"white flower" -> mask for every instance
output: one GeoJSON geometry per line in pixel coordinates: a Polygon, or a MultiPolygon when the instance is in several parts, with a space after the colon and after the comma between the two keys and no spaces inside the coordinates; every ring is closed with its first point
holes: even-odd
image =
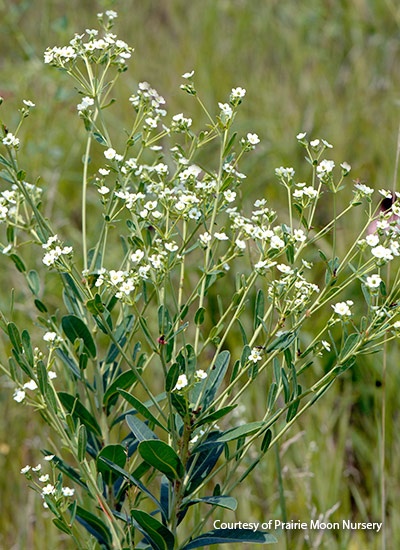
{"type": "Polygon", "coordinates": [[[392,195],[391,191],[383,189],[382,189],[378,192],[385,198],[392,199],[392,195]]]}
{"type": "Polygon", "coordinates": [[[236,192],[229,190],[228,190],[224,192],[224,197],[226,201],[230,203],[234,201],[236,197],[236,192]]]}
{"type": "Polygon", "coordinates": [[[26,465],[25,467],[20,470],[21,475],[22,474],[26,474],[31,468],[31,466],[30,465],[26,465]]]}
{"type": "Polygon", "coordinates": [[[105,152],[104,150],[104,155],[106,159],[111,160],[115,158],[116,152],[113,148],[108,148],[105,152]]]}
{"type": "Polygon", "coordinates": [[[229,104],[219,102],[218,105],[221,110],[222,114],[229,118],[231,117],[233,113],[232,109],[229,104]]]}
{"type": "Polygon", "coordinates": [[[355,184],[355,188],[364,196],[369,196],[373,194],[374,190],[371,188],[363,184],[355,184]]]}
{"type": "Polygon", "coordinates": [[[184,374],[183,374],[178,377],[178,378],[174,391],[180,390],[187,386],[188,384],[187,376],[184,374]]]}
{"type": "Polygon", "coordinates": [[[45,461],[49,461],[54,460],[52,459],[56,456],[54,454],[52,455],[46,455],[44,458],[45,461]]]}
{"type": "Polygon", "coordinates": [[[228,240],[228,236],[223,232],[220,233],[216,232],[215,234],[214,232],[214,237],[218,240],[222,241],[224,240],[228,240]]]}
{"type": "Polygon", "coordinates": [[[288,275],[293,273],[293,271],[290,267],[285,264],[280,264],[276,266],[278,270],[284,274],[288,275]]]}
{"type": "Polygon", "coordinates": [[[293,177],[295,174],[295,170],[291,167],[286,167],[281,166],[281,167],[275,169],[275,172],[276,176],[280,177],[293,178],[293,177]]]}
{"type": "Polygon", "coordinates": [[[111,20],[112,20],[118,17],[118,15],[116,11],[112,10],[107,10],[105,13],[107,17],[111,20]]]}
{"type": "Polygon", "coordinates": [[[202,234],[198,237],[203,245],[207,245],[207,243],[209,243],[212,237],[208,232],[206,232],[202,234]]]}
{"type": "Polygon", "coordinates": [[[310,141],[310,145],[313,147],[318,147],[319,143],[320,145],[320,141],[319,139],[315,139],[315,140],[310,141]]]}
{"type": "Polygon", "coordinates": [[[48,370],[48,378],[51,380],[57,378],[57,376],[56,372],[50,370],[49,372],[48,370]]]}
{"type": "Polygon", "coordinates": [[[30,381],[24,384],[23,387],[24,389],[33,390],[37,389],[38,386],[34,380],[30,380],[30,381]]]}
{"type": "Polygon", "coordinates": [[[381,277],[377,274],[373,274],[373,275],[367,277],[366,282],[366,286],[371,289],[375,289],[379,287],[382,281],[381,277]]]}
{"type": "Polygon", "coordinates": [[[90,106],[94,105],[94,99],[90,97],[84,97],[81,102],[81,103],[77,105],[77,110],[80,112],[85,110],[90,106]]]}
{"type": "Polygon", "coordinates": [[[326,148],[333,148],[333,145],[332,145],[324,139],[322,139],[322,142],[326,148]]]}
{"type": "Polygon", "coordinates": [[[57,338],[57,333],[55,332],[46,332],[43,337],[43,340],[47,342],[54,342],[57,338]]]}
{"type": "Polygon", "coordinates": [[[58,235],[56,234],[54,235],[49,237],[46,243],[42,244],[42,248],[44,249],[48,249],[52,244],[58,240],[58,235]]]}
{"type": "Polygon", "coordinates": [[[273,248],[283,248],[285,245],[284,241],[279,237],[275,235],[271,238],[270,244],[272,249],[273,248]]]}
{"type": "Polygon", "coordinates": [[[200,380],[207,378],[207,373],[202,369],[197,369],[195,373],[195,377],[200,380]]]}
{"type": "Polygon", "coordinates": [[[135,288],[133,279],[130,278],[123,282],[119,288],[120,292],[124,293],[125,295],[129,295],[135,288]]]}
{"type": "Polygon", "coordinates": [[[55,487],[51,484],[49,484],[42,488],[42,494],[45,495],[51,495],[55,493],[55,487]]]}
{"type": "Polygon", "coordinates": [[[25,391],[24,391],[20,389],[16,389],[13,395],[13,399],[17,402],[19,403],[23,401],[25,397],[25,391]]]}
{"type": "Polygon", "coordinates": [[[373,256],[379,259],[382,259],[386,261],[393,260],[393,255],[390,249],[388,249],[381,245],[379,245],[374,248],[370,249],[373,256]]]}
{"type": "Polygon", "coordinates": [[[32,467],[32,471],[36,472],[40,471],[42,467],[41,464],[39,464],[35,467],[32,467]]]}
{"type": "Polygon", "coordinates": [[[64,497],[74,496],[75,489],[67,487],[62,487],[62,493],[64,497]]]}
{"type": "Polygon", "coordinates": [[[323,347],[324,347],[326,351],[330,352],[331,348],[330,343],[325,340],[321,340],[321,343],[323,347]]]}
{"type": "Polygon", "coordinates": [[[182,78],[187,79],[188,79],[192,78],[194,74],[194,70],[190,71],[192,72],[187,72],[182,75],[182,78]]]}
{"type": "Polygon", "coordinates": [[[124,277],[124,272],[120,270],[119,271],[111,270],[110,270],[109,274],[111,283],[112,283],[115,285],[122,282],[124,277]]]}
{"type": "Polygon", "coordinates": [[[299,229],[295,229],[294,232],[294,238],[296,241],[303,242],[306,240],[306,235],[305,235],[303,230],[299,229]]]}
{"type": "Polygon", "coordinates": [[[30,100],[25,100],[24,98],[23,102],[27,107],[31,108],[35,107],[35,103],[34,103],[30,100]]]}
{"type": "Polygon", "coordinates": [[[165,243],[165,245],[164,245],[167,250],[171,252],[175,252],[179,248],[174,241],[173,241],[169,243],[165,243]]]}
{"type": "Polygon", "coordinates": [[[39,477],[39,481],[43,483],[47,482],[49,479],[49,474],[45,474],[39,477]]]}
{"type": "Polygon", "coordinates": [[[247,135],[247,139],[250,144],[254,146],[258,144],[260,141],[260,140],[257,134],[253,133],[248,133],[247,135]]]}
{"type": "Polygon", "coordinates": [[[102,187],[98,188],[98,192],[103,195],[105,195],[109,193],[110,189],[106,186],[100,186],[102,187]]]}
{"type": "Polygon", "coordinates": [[[110,170],[104,168],[100,168],[99,171],[99,172],[102,176],[106,176],[109,175],[110,171],[110,170]]]}
{"type": "Polygon", "coordinates": [[[351,165],[349,163],[345,162],[344,162],[340,164],[341,168],[343,169],[344,175],[347,175],[351,170],[351,165]]]}
{"type": "Polygon", "coordinates": [[[374,235],[367,235],[366,239],[365,239],[367,244],[372,247],[375,247],[379,242],[379,238],[377,235],[373,234],[374,235]]]}
{"type": "Polygon", "coordinates": [[[349,306],[348,303],[344,302],[340,302],[332,306],[333,310],[334,308],[335,313],[342,317],[347,316],[351,316],[351,311],[349,306]]]}
{"type": "Polygon", "coordinates": [[[248,359],[253,362],[256,363],[262,359],[261,354],[261,350],[255,347],[251,350],[251,352],[248,358],[248,359]]]}
{"type": "Polygon", "coordinates": [[[245,241],[238,239],[236,239],[235,243],[238,248],[242,250],[244,250],[246,247],[245,241]]]}
{"type": "Polygon", "coordinates": [[[306,132],[300,132],[302,133],[297,134],[296,139],[300,141],[303,140],[306,136],[306,132]]]}
{"type": "Polygon", "coordinates": [[[142,260],[144,256],[144,252],[142,250],[138,249],[136,251],[132,253],[131,257],[131,261],[134,263],[138,263],[142,260]]]}
{"type": "Polygon", "coordinates": [[[323,177],[324,175],[332,173],[333,169],[334,169],[335,165],[334,161],[330,160],[322,160],[320,164],[317,167],[317,173],[319,177],[323,177]]]}
{"type": "Polygon", "coordinates": [[[10,131],[2,140],[2,143],[5,145],[9,145],[14,147],[18,146],[20,142],[19,138],[15,137],[10,131]]]}
{"type": "Polygon", "coordinates": [[[233,88],[231,92],[231,97],[234,99],[240,99],[244,97],[246,93],[246,89],[245,89],[241,87],[236,87],[238,88],[233,88]]]}

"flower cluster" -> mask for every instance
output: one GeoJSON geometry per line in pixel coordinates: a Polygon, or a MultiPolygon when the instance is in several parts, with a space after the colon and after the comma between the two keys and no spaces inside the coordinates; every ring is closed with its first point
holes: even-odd
{"type": "Polygon", "coordinates": [[[62,264],[60,259],[65,256],[67,257],[71,256],[73,250],[71,246],[62,246],[59,240],[57,234],[49,237],[46,243],[42,244],[42,248],[47,251],[43,257],[42,261],[47,267],[51,267],[59,262],[62,264]]]}

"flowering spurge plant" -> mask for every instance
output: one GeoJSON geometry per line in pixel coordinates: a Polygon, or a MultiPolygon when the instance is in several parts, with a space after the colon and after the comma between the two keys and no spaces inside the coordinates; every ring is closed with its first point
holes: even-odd
{"type": "Polygon", "coordinates": [[[327,141],[297,136],[311,168],[308,182],[298,182],[293,168],[279,167],[275,173],[287,196],[288,212],[278,217],[263,197],[240,208],[240,187],[245,177],[238,165],[260,142],[252,131],[241,137],[232,129],[245,89],[235,87],[226,101],[218,104],[215,117],[206,109],[196,90],[193,72],[185,73],[181,88],[199,102],[208,120],[204,130],[195,129],[192,119],[182,113],[167,114],[164,98],[145,81],[129,99],[131,128],[118,133],[107,125],[106,110],[113,102],[110,94],[134,50],[110,31],[116,12],[99,13],[100,30],[89,29],[73,38],[69,45],[46,50],[44,61],[71,76],[80,95],[77,111],[86,132],[82,177],[82,242],[72,242],[67,232],[62,235],[42,213],[46,194],[20,166],[23,139],[18,137],[21,124],[30,114],[35,104],[25,99],[18,128],[2,127],[1,177],[5,186],[1,192],[2,252],[11,259],[29,287],[38,315],[22,331],[2,313],[1,326],[11,345],[11,355],[0,367],[15,385],[14,399],[24,407],[33,407],[51,427],[53,437],[42,445],[43,462],[21,469],[59,529],[72,538],[77,548],[189,550],[222,542],[274,543],[276,537],[266,532],[235,529],[212,529],[211,520],[219,508],[236,510],[235,490],[286,432],[362,354],[373,353],[400,334],[398,315],[399,270],[389,288],[383,281],[385,266],[400,255],[397,197],[384,189],[379,193],[393,202],[391,210],[382,211],[369,186],[356,182],[350,204],[338,211],[336,199],[351,168],[346,162],[336,167],[327,141]],[[339,257],[337,250],[337,224],[356,215],[365,219],[359,235],[339,257]],[[255,384],[264,391],[263,415],[248,423],[238,420],[245,396],[255,384]],[[313,224],[320,199],[332,201],[333,219],[319,230],[313,224]],[[58,279],[60,300],[56,310],[41,280],[58,279]],[[26,265],[23,252],[28,245],[41,252],[37,265],[26,265]],[[98,216],[99,230],[87,231],[88,200],[98,216]],[[219,150],[219,162],[203,165],[200,152],[219,150]]]}

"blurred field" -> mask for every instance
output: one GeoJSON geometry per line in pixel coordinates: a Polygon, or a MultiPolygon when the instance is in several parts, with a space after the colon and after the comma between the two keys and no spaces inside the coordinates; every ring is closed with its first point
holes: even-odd
{"type": "MultiPolygon", "coordinates": [[[[119,100],[107,115],[115,120],[115,137],[121,132],[121,124],[130,109],[127,100],[140,80],[148,80],[166,98],[169,111],[202,115],[190,97],[179,90],[180,74],[193,68],[203,100],[213,110],[218,101],[225,101],[233,85],[246,87],[248,93],[237,122],[238,130],[258,132],[263,146],[241,167],[249,176],[243,186],[244,201],[265,195],[278,210],[281,205],[278,186],[273,175],[274,167],[287,164],[307,173],[295,135],[302,130],[335,144],[331,157],[337,162],[348,161],[353,167],[352,175],[377,188],[392,186],[400,101],[400,7],[391,0],[310,0],[301,3],[294,0],[204,0],[192,3],[186,0],[121,0],[113,2],[40,0],[26,1],[0,0],[0,95],[7,99],[1,108],[1,117],[12,129],[22,99],[31,99],[38,105],[23,130],[24,164],[31,181],[40,175],[49,199],[47,214],[57,213],[57,229],[66,235],[79,231],[80,171],[84,133],[75,112],[77,96],[68,79],[42,64],[42,53],[47,46],[66,44],[74,33],[96,26],[96,12],[111,8],[120,13],[116,25],[118,35],[136,48],[128,73],[121,80],[114,96],[119,100]]],[[[288,435],[280,451],[288,519],[305,521],[340,504],[330,520],[380,521],[378,461],[381,356],[376,354],[346,374],[288,435]]],[[[15,403],[5,380],[0,377],[0,550],[73,550],[41,511],[41,504],[19,473],[20,467],[39,459],[40,442],[47,438],[47,429],[33,416],[27,419],[24,409],[15,403]]],[[[400,548],[399,498],[400,494],[399,385],[398,350],[393,346],[389,356],[387,428],[388,549],[400,548]]],[[[236,520],[264,520],[281,517],[275,459],[272,451],[260,468],[236,495],[240,502],[236,520]]],[[[381,548],[380,536],[363,532],[335,531],[317,540],[317,532],[310,533],[310,541],[304,540],[304,533],[290,535],[289,550],[314,548],[360,550],[381,548]]],[[[14,270],[6,270],[2,261],[0,273],[0,308],[9,312],[12,286],[16,286],[16,303],[25,303],[14,270]]],[[[263,410],[265,395],[257,388],[244,406],[263,410]]],[[[354,235],[358,222],[355,218],[353,227],[341,227],[341,246],[354,235]]],[[[0,339],[0,355],[3,361],[7,351],[0,339]]],[[[224,520],[233,520],[233,512],[223,514],[224,520]]],[[[275,548],[285,549],[284,536],[275,548]]]]}

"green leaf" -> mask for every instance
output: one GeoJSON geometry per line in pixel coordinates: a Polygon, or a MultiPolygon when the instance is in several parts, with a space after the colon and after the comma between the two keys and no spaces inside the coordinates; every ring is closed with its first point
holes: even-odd
{"type": "Polygon", "coordinates": [[[12,322],[9,322],[7,326],[8,333],[11,343],[18,354],[22,352],[22,344],[20,334],[18,329],[16,325],[12,322]]]}
{"type": "Polygon", "coordinates": [[[230,496],[224,495],[217,495],[215,496],[210,496],[192,499],[187,503],[187,507],[188,506],[198,503],[204,503],[224,508],[235,511],[237,507],[237,502],[235,498],[230,496]]]}
{"type": "Polygon", "coordinates": [[[136,380],[136,376],[134,372],[130,370],[123,373],[116,378],[110,385],[107,389],[104,395],[103,401],[103,405],[107,406],[109,401],[114,395],[118,393],[119,389],[124,389],[128,388],[133,385],[136,380]]]}
{"type": "Polygon", "coordinates": [[[282,383],[284,391],[284,395],[285,403],[287,403],[290,397],[290,393],[289,384],[286,372],[282,367],[281,369],[281,373],[282,383]]]}
{"type": "Polygon", "coordinates": [[[139,510],[131,510],[131,516],[136,527],[140,531],[155,550],[174,550],[175,538],[171,531],[156,519],[146,512],[139,510]]]}
{"type": "Polygon", "coordinates": [[[166,379],[165,387],[167,392],[168,392],[172,391],[175,386],[179,376],[179,372],[180,368],[178,363],[174,363],[170,368],[168,371],[166,379]]]}
{"type": "Polygon", "coordinates": [[[195,538],[185,546],[182,550],[191,550],[197,548],[203,548],[208,545],[229,543],[269,544],[278,542],[276,538],[267,532],[238,529],[214,529],[214,530],[195,538]]]}
{"type": "Polygon", "coordinates": [[[37,364],[37,374],[39,389],[42,395],[45,397],[48,391],[48,376],[46,367],[43,362],[42,360],[39,360],[37,364]]]}
{"type": "Polygon", "coordinates": [[[96,420],[93,416],[80,401],[79,398],[65,392],[58,392],[59,398],[62,404],[73,417],[78,418],[87,428],[90,431],[101,437],[102,435],[100,427],[96,420]]]}
{"type": "Polygon", "coordinates": [[[267,349],[267,353],[277,350],[282,350],[289,346],[295,339],[297,335],[297,331],[293,332],[289,331],[285,331],[287,332],[284,332],[278,337],[269,345],[267,349]]]}
{"type": "Polygon", "coordinates": [[[98,132],[94,131],[96,132],[93,132],[93,136],[97,142],[99,142],[101,145],[106,146],[108,145],[107,142],[103,136],[103,135],[98,132]]]}
{"type": "Polygon", "coordinates": [[[118,391],[123,398],[131,405],[143,416],[148,420],[159,427],[168,432],[168,431],[161,423],[151,412],[147,406],[142,403],[135,397],[122,389],[118,389],[118,391]]]}
{"type": "Polygon", "coordinates": [[[139,441],[144,441],[154,439],[158,439],[155,433],[142,421],[134,415],[128,415],[126,418],[128,425],[132,432],[139,441]]]}
{"type": "Polygon", "coordinates": [[[97,471],[101,473],[105,482],[107,486],[112,482],[116,475],[115,472],[107,463],[99,459],[105,458],[114,464],[122,468],[124,467],[127,459],[127,455],[126,451],[122,445],[116,444],[111,444],[106,446],[98,453],[96,461],[97,465],[97,471]]]}
{"type": "Polygon", "coordinates": [[[22,344],[26,360],[27,360],[29,364],[33,369],[34,363],[34,359],[32,347],[29,333],[25,330],[23,330],[22,335],[22,344]]]}
{"type": "Polygon", "coordinates": [[[39,294],[40,290],[40,281],[38,273],[34,270],[30,270],[27,274],[27,279],[28,285],[32,293],[37,296],[39,294]]]}
{"type": "Polygon", "coordinates": [[[347,337],[345,341],[342,349],[340,353],[339,360],[343,360],[346,356],[352,349],[356,347],[357,344],[360,339],[360,337],[358,333],[352,333],[347,337]]]}
{"type": "Polygon", "coordinates": [[[65,533],[69,535],[73,534],[71,530],[65,522],[57,518],[53,518],[52,521],[55,526],[60,530],[65,533]]]}
{"type": "Polygon", "coordinates": [[[272,432],[269,428],[265,433],[264,437],[261,444],[261,450],[264,454],[268,449],[272,439],[272,432]]]}
{"type": "Polygon", "coordinates": [[[184,420],[187,416],[189,411],[188,410],[188,404],[186,398],[182,395],[177,394],[179,393],[172,393],[171,396],[171,401],[173,406],[181,417],[184,420]]]}
{"type": "Polygon", "coordinates": [[[204,307],[200,307],[197,311],[194,318],[196,326],[200,326],[203,324],[205,316],[205,309],[204,307]]]}
{"type": "Polygon", "coordinates": [[[79,429],[78,436],[78,457],[81,463],[84,459],[86,454],[87,440],[87,434],[86,427],[82,424],[79,429]]]}
{"type": "Polygon", "coordinates": [[[10,257],[14,263],[18,271],[22,273],[26,272],[26,268],[25,265],[22,260],[18,255],[14,254],[10,254],[9,258],[10,257]]]}
{"type": "MultiPolygon", "coordinates": [[[[108,528],[105,523],[96,516],[90,512],[86,510],[80,506],[77,506],[76,511],[76,520],[84,526],[90,534],[91,534],[97,539],[100,544],[104,544],[108,550],[111,548],[112,540],[111,534],[108,528]]],[[[71,504],[70,511],[72,507],[71,504]]]]}
{"type": "Polygon", "coordinates": [[[91,335],[86,325],[82,320],[77,317],[73,315],[69,315],[63,317],[61,324],[64,331],[67,337],[73,344],[77,338],[81,338],[84,341],[85,349],[92,358],[96,357],[96,349],[95,344],[91,335]]]}
{"type": "Polygon", "coordinates": [[[48,311],[47,307],[46,306],[43,302],[38,299],[35,299],[34,302],[35,305],[38,310],[42,313],[47,313],[48,311]]]}
{"type": "Polygon", "coordinates": [[[257,293],[254,316],[254,330],[256,330],[264,316],[264,295],[262,289],[259,289],[257,293]]]}
{"type": "Polygon", "coordinates": [[[232,406],[227,406],[220,409],[206,416],[198,421],[195,425],[197,427],[201,426],[205,424],[211,423],[221,418],[233,410],[237,405],[230,405],[232,406]]]}
{"type": "Polygon", "coordinates": [[[208,377],[201,383],[196,384],[193,394],[193,400],[196,402],[202,391],[202,398],[201,400],[204,410],[210,406],[214,400],[214,398],[223,380],[229,365],[230,357],[230,351],[223,351],[218,356],[212,369],[208,373],[208,377]]]}
{"type": "Polygon", "coordinates": [[[177,453],[168,445],[164,442],[159,440],[146,440],[148,441],[143,441],[139,444],[138,451],[143,459],[152,466],[166,475],[169,479],[174,480],[182,478],[184,471],[183,465],[177,453]]]}
{"type": "Polygon", "coordinates": [[[235,139],[237,135],[237,132],[234,132],[226,145],[223,153],[223,157],[226,157],[229,153],[233,146],[235,139]]]}
{"type": "Polygon", "coordinates": [[[261,421],[257,421],[259,422],[254,422],[242,425],[223,432],[220,436],[216,438],[215,442],[226,442],[234,440],[248,435],[253,434],[258,431],[268,423],[261,421]]]}

